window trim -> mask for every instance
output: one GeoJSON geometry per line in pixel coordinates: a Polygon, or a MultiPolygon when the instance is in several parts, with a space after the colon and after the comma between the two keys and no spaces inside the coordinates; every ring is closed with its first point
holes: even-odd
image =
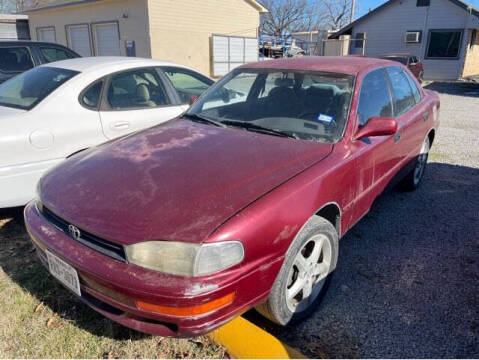
{"type": "Polygon", "coordinates": [[[102,101],[104,95],[104,91],[107,77],[106,76],[98,79],[88,84],[80,93],[78,97],[78,101],[81,106],[88,110],[95,111],[99,111],[101,107],[102,101]],[[99,82],[103,82],[102,87],[101,89],[98,103],[96,107],[91,107],[86,104],[83,100],[84,94],[88,91],[99,82]]]}
{"type": "Polygon", "coordinates": [[[111,73],[104,77],[105,78],[104,89],[102,93],[102,97],[101,104],[98,111],[105,112],[133,111],[138,110],[150,110],[164,108],[181,106],[172,95],[168,90],[168,86],[164,82],[164,80],[160,72],[157,71],[158,66],[144,66],[138,67],[125,69],[111,73]],[[112,108],[109,103],[106,95],[110,85],[113,77],[121,73],[127,72],[138,71],[143,69],[148,69],[157,74],[160,81],[160,84],[163,89],[165,93],[166,98],[169,100],[169,104],[165,105],[161,105],[154,107],[144,107],[126,108],[118,109],[112,108]]]}
{"type": "Polygon", "coordinates": [[[466,29],[460,28],[452,28],[448,29],[429,29],[427,43],[425,49],[424,59],[431,60],[458,60],[461,58],[462,50],[462,45],[464,34],[464,30],[466,29]],[[434,32],[460,32],[460,36],[458,53],[456,57],[429,57],[428,55],[431,38],[431,34],[434,32]]]}
{"type": "MultiPolygon", "coordinates": [[[[66,38],[67,48],[72,49],[76,54],[76,52],[73,48],[71,43],[69,34],[70,34],[69,30],[71,27],[75,27],[84,26],[87,28],[90,46],[90,55],[88,56],[94,56],[94,54],[92,36],[90,29],[89,23],[76,23],[72,24],[66,24],[65,27],[65,34],[66,38]]],[[[82,57],[83,55],[78,54],[82,57]]]]}
{"type": "Polygon", "coordinates": [[[7,71],[0,68],[0,72],[6,74],[19,74],[32,69],[36,67],[37,65],[32,54],[32,52],[29,46],[27,45],[22,45],[4,46],[0,45],[0,48],[6,48],[10,49],[19,48],[25,48],[27,51],[33,66],[30,69],[18,71],[7,71]]]}
{"type": "Polygon", "coordinates": [[[42,30],[53,29],[54,37],[54,42],[55,44],[57,40],[56,35],[56,27],[54,25],[50,25],[46,26],[36,27],[36,33],[37,41],[44,42],[46,41],[40,40],[39,35],[39,30],[42,30]]]}
{"type": "Polygon", "coordinates": [[[390,91],[393,98],[393,114],[394,118],[398,118],[402,116],[410,111],[419,104],[422,100],[422,94],[418,87],[418,89],[421,96],[421,101],[417,102],[416,102],[413,91],[404,70],[401,67],[397,66],[388,66],[384,68],[388,81],[390,85],[390,91]],[[396,68],[400,70],[406,77],[406,80],[414,100],[414,104],[399,114],[396,114],[396,100],[394,90],[390,76],[387,70],[389,68],[396,68]]]}

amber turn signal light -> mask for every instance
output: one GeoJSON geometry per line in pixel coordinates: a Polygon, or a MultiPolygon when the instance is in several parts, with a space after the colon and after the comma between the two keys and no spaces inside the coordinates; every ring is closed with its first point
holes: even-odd
{"type": "Polygon", "coordinates": [[[198,305],[186,307],[173,307],[160,305],[146,302],[138,300],[136,300],[136,307],[141,310],[144,310],[161,314],[184,317],[189,316],[196,316],[206,314],[212,312],[232,303],[235,296],[235,292],[232,293],[217,299],[198,305]]]}

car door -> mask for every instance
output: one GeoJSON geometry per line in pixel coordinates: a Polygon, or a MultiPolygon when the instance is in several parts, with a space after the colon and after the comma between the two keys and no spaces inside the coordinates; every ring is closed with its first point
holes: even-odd
{"type": "Polygon", "coordinates": [[[413,155],[416,151],[416,147],[424,140],[426,125],[424,120],[430,116],[427,113],[427,107],[421,100],[421,95],[417,87],[412,88],[411,83],[412,79],[408,78],[410,75],[400,67],[388,67],[386,69],[393,93],[394,103],[394,115],[398,123],[398,131],[400,138],[400,144],[401,161],[404,163],[411,159],[413,155]]]}
{"type": "Polygon", "coordinates": [[[402,141],[401,142],[401,157],[405,163],[417,155],[420,147],[426,135],[429,120],[432,116],[429,112],[428,105],[422,99],[422,95],[416,83],[408,72],[399,67],[388,67],[387,70],[388,77],[393,91],[395,115],[401,132],[402,141]]]}
{"type": "Polygon", "coordinates": [[[194,101],[205,91],[212,85],[214,84],[214,81],[194,71],[179,67],[162,67],[161,69],[165,74],[175,89],[179,97],[182,104],[187,105],[194,101]]]}
{"type": "Polygon", "coordinates": [[[160,75],[156,69],[151,67],[126,70],[110,75],[106,88],[103,94],[103,98],[100,116],[104,134],[107,138],[111,139],[158,124],[172,119],[183,113],[187,107],[178,103],[161,79],[160,75]]]}
{"type": "MultiPolygon", "coordinates": [[[[375,136],[353,141],[353,146],[352,151],[356,152],[355,167],[355,173],[357,178],[355,184],[355,213],[358,218],[368,211],[374,200],[382,190],[388,177],[394,170],[397,167],[400,155],[396,135],[389,136],[375,136]]],[[[357,125],[356,134],[373,117],[393,117],[393,100],[389,84],[384,69],[377,69],[370,72],[364,76],[361,85],[358,105],[357,110],[357,125]]],[[[353,223],[357,220],[358,219],[353,219],[353,223]]]]}
{"type": "Polygon", "coordinates": [[[34,60],[31,53],[29,48],[26,46],[0,46],[0,83],[12,77],[25,71],[29,70],[35,66],[34,60]]]}

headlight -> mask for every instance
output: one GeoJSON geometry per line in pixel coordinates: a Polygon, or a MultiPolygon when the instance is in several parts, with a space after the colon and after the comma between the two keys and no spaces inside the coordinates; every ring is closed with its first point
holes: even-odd
{"type": "Polygon", "coordinates": [[[170,274],[184,276],[203,276],[215,273],[233,266],[241,262],[244,257],[244,249],[242,243],[238,241],[230,241],[217,243],[203,244],[202,245],[196,244],[177,242],[157,241],[150,241],[126,246],[125,248],[127,259],[130,263],[149,269],[170,274]]]}

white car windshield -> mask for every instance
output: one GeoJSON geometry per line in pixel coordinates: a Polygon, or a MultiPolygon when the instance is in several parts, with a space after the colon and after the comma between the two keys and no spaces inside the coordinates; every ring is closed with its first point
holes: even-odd
{"type": "Polygon", "coordinates": [[[348,117],[354,77],[350,75],[311,71],[295,70],[263,69],[252,69],[242,68],[233,71],[222,79],[200,98],[185,115],[195,121],[206,120],[221,126],[241,127],[248,130],[268,133],[272,135],[281,135],[299,139],[332,142],[336,141],[341,138],[348,117]]]}
{"type": "Polygon", "coordinates": [[[0,85],[0,105],[22,109],[29,110],[35,106],[52,92],[67,81],[77,74],[78,72],[66,69],[50,67],[38,67],[23,73],[11,79],[0,85]]]}

